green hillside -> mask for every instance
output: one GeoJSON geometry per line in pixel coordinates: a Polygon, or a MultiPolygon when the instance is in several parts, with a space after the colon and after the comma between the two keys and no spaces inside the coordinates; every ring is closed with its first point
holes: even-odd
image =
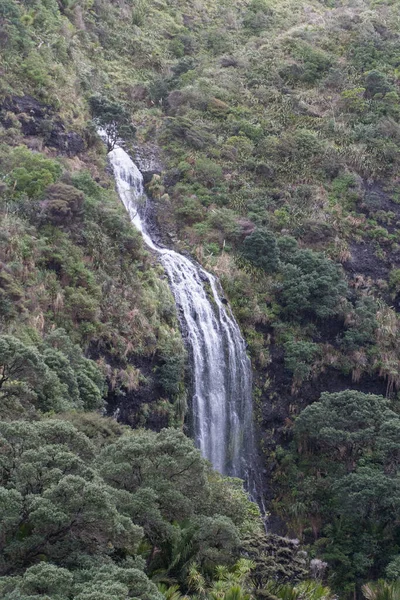
{"type": "Polygon", "coordinates": [[[0,548],[0,596],[10,600],[123,600],[127,598],[179,600],[180,596],[232,600],[259,599],[397,598],[400,575],[400,330],[398,314],[400,305],[400,4],[395,0],[164,0],[0,0],[0,548]],[[189,255],[219,278],[248,344],[253,367],[256,434],[271,533],[265,537],[256,507],[247,500],[239,482],[215,474],[186,437],[190,407],[190,361],[179,330],[175,304],[163,270],[130,223],[119,201],[96,124],[112,122],[125,140],[127,148],[143,169],[160,239],[168,246],[189,255]]]}

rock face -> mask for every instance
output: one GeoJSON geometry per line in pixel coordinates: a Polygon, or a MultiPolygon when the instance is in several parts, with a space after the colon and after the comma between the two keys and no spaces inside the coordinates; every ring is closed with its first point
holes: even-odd
{"type": "Polygon", "coordinates": [[[23,97],[13,96],[6,98],[0,107],[0,121],[6,129],[12,127],[13,123],[10,113],[15,115],[21,126],[22,133],[26,136],[38,136],[43,138],[45,143],[49,147],[56,148],[59,153],[72,157],[84,151],[85,147],[85,143],[82,137],[74,131],[67,131],[65,125],[61,119],[50,106],[41,103],[34,98],[28,95],[23,97]]]}
{"type": "Polygon", "coordinates": [[[145,185],[146,184],[151,181],[153,174],[160,174],[163,170],[163,164],[161,159],[160,148],[155,144],[147,142],[139,145],[134,145],[134,154],[135,162],[137,165],[143,176],[145,185]]]}

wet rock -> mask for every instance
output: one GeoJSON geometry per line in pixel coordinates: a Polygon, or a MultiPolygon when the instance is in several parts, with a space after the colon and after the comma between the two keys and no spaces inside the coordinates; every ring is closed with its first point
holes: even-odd
{"type": "Polygon", "coordinates": [[[203,282],[207,282],[208,283],[209,281],[207,275],[205,274],[201,271],[199,271],[199,274],[198,272],[200,278],[203,282]]]}

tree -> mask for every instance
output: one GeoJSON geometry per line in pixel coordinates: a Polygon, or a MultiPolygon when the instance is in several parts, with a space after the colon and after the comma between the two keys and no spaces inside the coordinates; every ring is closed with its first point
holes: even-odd
{"type": "Polygon", "coordinates": [[[307,315],[314,315],[320,318],[326,318],[338,312],[340,298],[347,293],[347,287],[339,266],[323,256],[323,254],[307,249],[299,249],[295,240],[289,237],[283,237],[278,240],[278,245],[280,252],[282,281],[279,296],[287,314],[295,318],[303,318],[307,315]]]}
{"type": "Polygon", "coordinates": [[[33,347],[26,346],[15,337],[8,335],[0,336],[0,389],[3,394],[7,395],[7,385],[13,380],[18,380],[22,379],[33,385],[39,382],[46,374],[46,367],[42,360],[38,351],[33,347]]]}
{"type": "Polygon", "coordinates": [[[55,330],[37,347],[25,344],[13,336],[0,336],[0,396],[7,400],[8,409],[12,412],[13,407],[23,406],[25,410],[32,406],[41,411],[46,412],[52,410],[58,412],[74,408],[90,410],[97,409],[103,405],[104,383],[104,377],[95,362],[82,356],[81,349],[70,342],[65,345],[67,355],[55,346],[65,337],[61,330],[55,330]]]}
{"type": "Polygon", "coordinates": [[[2,544],[0,563],[0,595],[9,599],[43,594],[54,600],[68,600],[72,597],[82,600],[122,600],[131,595],[146,600],[160,600],[160,595],[143,570],[161,579],[185,581],[191,564],[196,561],[201,576],[208,576],[218,564],[232,565],[240,542],[239,531],[249,517],[249,503],[244,492],[238,493],[237,482],[232,483],[213,473],[192,442],[177,430],[164,430],[160,433],[126,430],[122,436],[108,444],[93,434],[93,442],[69,422],[57,418],[29,423],[21,421],[0,424],[0,537],[2,544]]]}
{"type": "Polygon", "coordinates": [[[178,430],[166,429],[157,434],[149,431],[141,431],[131,436],[124,436],[102,450],[97,461],[98,469],[105,481],[116,490],[124,490],[131,494],[130,514],[136,523],[142,526],[149,544],[148,563],[150,571],[172,572],[177,576],[174,566],[187,563],[178,549],[185,541],[190,548],[188,554],[206,571],[212,564],[230,562],[238,548],[239,542],[238,528],[246,518],[249,508],[245,496],[234,494],[226,485],[226,500],[215,494],[214,483],[209,482],[210,472],[205,461],[189,439],[178,430]]]}
{"type": "Polygon", "coordinates": [[[264,228],[258,228],[244,239],[243,252],[244,257],[255,265],[269,273],[275,272],[277,270],[279,263],[279,251],[276,239],[272,232],[264,228]]]}
{"type": "Polygon", "coordinates": [[[313,363],[320,353],[320,350],[318,345],[312,342],[291,340],[285,343],[284,347],[285,351],[285,367],[292,372],[295,380],[300,383],[310,377],[313,363]]]}
{"type": "Polygon", "coordinates": [[[354,590],[373,577],[384,575],[385,570],[397,553],[397,537],[400,533],[400,479],[399,475],[400,455],[400,416],[391,409],[389,400],[379,396],[351,390],[341,392],[321,394],[320,400],[309,406],[300,413],[294,424],[294,443],[290,453],[285,453],[288,496],[285,501],[288,515],[295,504],[302,506],[302,532],[306,531],[308,525],[313,533],[315,548],[323,560],[327,560],[333,570],[332,579],[335,588],[347,592],[354,590]]]}
{"type": "Polygon", "coordinates": [[[131,123],[130,116],[122,105],[115,101],[99,95],[94,95],[89,100],[90,105],[92,112],[94,121],[97,125],[104,133],[108,151],[112,151],[119,140],[129,137],[135,134],[135,129],[131,123]]]}
{"type": "Polygon", "coordinates": [[[47,423],[0,424],[0,443],[2,448],[0,501],[2,506],[1,515],[1,534],[6,541],[0,561],[0,574],[7,575],[27,568],[41,557],[48,557],[61,567],[79,562],[79,555],[95,552],[106,555],[111,544],[115,547],[133,551],[141,538],[142,530],[117,508],[117,498],[86,463],[85,454],[90,448],[90,443],[69,424],[56,421],[47,423]]]}

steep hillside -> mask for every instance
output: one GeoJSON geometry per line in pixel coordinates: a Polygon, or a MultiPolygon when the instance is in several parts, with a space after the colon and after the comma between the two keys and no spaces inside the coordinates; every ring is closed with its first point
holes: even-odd
{"type": "Polygon", "coordinates": [[[188,368],[173,301],[162,270],[130,225],[119,202],[94,121],[117,129],[145,174],[155,227],[164,243],[192,256],[219,277],[247,340],[254,371],[257,436],[270,505],[280,531],[297,536],[314,556],[329,563],[325,576],[342,595],[360,594],[362,584],[371,579],[399,577],[398,433],[400,253],[399,119],[400,7],[395,0],[237,0],[189,2],[185,0],[2,0],[0,7],[0,211],[0,292],[1,418],[42,420],[44,414],[107,410],[125,424],[156,429],[183,424],[187,408],[188,368]]]}

